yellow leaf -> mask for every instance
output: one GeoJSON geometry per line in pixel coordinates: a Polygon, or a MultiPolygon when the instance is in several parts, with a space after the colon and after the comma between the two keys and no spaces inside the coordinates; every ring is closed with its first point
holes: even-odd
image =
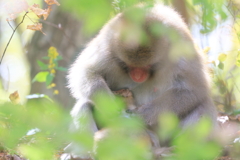
{"type": "Polygon", "coordinates": [[[15,91],[15,92],[9,95],[9,98],[13,104],[19,104],[20,102],[20,97],[18,91],[15,91]]]}
{"type": "Polygon", "coordinates": [[[222,55],[221,53],[218,57],[218,60],[221,62],[225,61],[227,57],[227,55],[222,53],[222,55]]]}
{"type": "Polygon", "coordinates": [[[207,47],[203,49],[203,52],[206,54],[209,52],[210,48],[211,47],[207,47]]]}
{"type": "Polygon", "coordinates": [[[240,67],[240,60],[236,60],[236,66],[240,67]]]}

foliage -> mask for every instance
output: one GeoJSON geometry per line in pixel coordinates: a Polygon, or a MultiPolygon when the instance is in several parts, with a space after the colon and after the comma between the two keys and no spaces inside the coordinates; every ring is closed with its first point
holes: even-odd
{"type": "Polygon", "coordinates": [[[24,156],[30,159],[53,159],[54,155],[58,153],[63,146],[65,141],[69,140],[70,136],[65,136],[66,129],[67,131],[70,120],[70,117],[65,110],[61,109],[58,105],[54,104],[43,98],[44,99],[31,100],[25,105],[14,105],[10,103],[5,103],[0,105],[0,144],[6,149],[12,153],[20,153],[24,156]]]}
{"type": "MultiPolygon", "coordinates": [[[[70,132],[69,126],[72,126],[72,120],[67,112],[45,95],[37,95],[37,98],[29,99],[27,103],[22,105],[19,104],[19,96],[16,92],[9,97],[13,103],[6,103],[0,104],[0,150],[4,149],[7,153],[21,155],[31,160],[54,159],[58,159],[64,147],[71,142],[75,142],[77,146],[83,146],[86,150],[90,150],[93,156],[99,159],[109,160],[116,159],[136,160],[141,159],[153,159],[151,152],[149,141],[145,133],[145,128],[140,118],[135,115],[124,113],[124,103],[120,100],[113,101],[107,97],[96,97],[98,107],[102,109],[101,111],[97,110],[95,114],[100,124],[107,128],[108,135],[103,141],[99,141],[97,149],[93,138],[87,132],[83,132],[79,129],[70,132]]],[[[178,120],[174,115],[166,114],[160,117],[159,122],[160,124],[157,136],[164,140],[168,141],[173,137],[177,137],[168,143],[174,146],[171,156],[162,158],[167,160],[206,159],[213,159],[221,154],[219,139],[213,140],[208,140],[208,135],[211,130],[211,125],[208,120],[203,118],[196,126],[182,131],[178,128],[179,124],[178,120]]],[[[239,115],[239,107],[240,101],[236,98],[240,95],[238,90],[239,83],[240,51],[235,49],[231,52],[222,52],[216,60],[209,62],[211,68],[214,85],[213,92],[219,112],[235,115],[239,115]]],[[[66,12],[73,12],[84,21],[85,34],[97,31],[109,18],[125,9],[133,6],[142,2],[151,6],[155,0],[116,0],[112,1],[104,0],[80,0],[78,1],[62,1],[61,6],[66,12]]],[[[236,23],[233,27],[236,37],[239,41],[239,31],[240,27],[237,25],[239,20],[238,6],[236,1],[228,0],[186,0],[189,12],[195,13],[193,19],[202,26],[201,33],[206,34],[212,31],[221,23],[230,18],[227,8],[236,23]]],[[[38,60],[38,64],[42,71],[37,74],[32,81],[35,82],[44,82],[48,88],[52,88],[56,86],[53,82],[56,71],[66,71],[64,67],[60,67],[58,63],[62,58],[54,47],[51,47],[47,57],[43,57],[48,63],[38,60]]],[[[39,17],[47,18],[52,8],[42,9],[37,5],[32,5],[29,9],[39,17]]],[[[42,25],[38,22],[27,27],[30,29],[42,31],[42,25]]],[[[239,142],[237,142],[231,154],[234,158],[238,156],[239,142]]],[[[131,13],[131,20],[141,19],[140,14],[136,14],[131,13]]],[[[49,6],[53,4],[60,4],[55,0],[45,0],[49,6]]],[[[172,5],[172,0],[162,0],[163,3],[172,5]]],[[[206,54],[211,49],[211,45],[205,50],[206,54]]],[[[11,21],[14,17],[8,17],[11,21]]],[[[17,28],[13,29],[13,35],[17,28]]],[[[58,94],[56,89],[54,94],[58,94]]]]}
{"type": "MultiPolygon", "coordinates": [[[[53,47],[50,47],[48,51],[48,55],[47,57],[43,57],[43,59],[48,60],[49,60],[48,64],[46,64],[41,61],[37,61],[38,64],[42,71],[37,74],[33,79],[32,82],[45,82],[49,89],[50,88],[56,87],[56,86],[55,82],[54,84],[53,81],[55,76],[56,70],[61,71],[66,71],[67,69],[58,65],[58,61],[61,60],[62,60],[62,58],[57,51],[57,49],[53,47]]],[[[58,94],[58,90],[56,90],[55,89],[54,94],[58,94]]]]}
{"type": "MultiPolygon", "coordinates": [[[[68,113],[57,105],[44,98],[31,100],[25,105],[14,105],[10,103],[5,103],[0,106],[0,144],[2,146],[13,154],[20,154],[27,158],[32,160],[53,159],[57,159],[61,153],[61,151],[68,143],[73,141],[78,146],[85,146],[90,152],[93,148],[97,154],[93,155],[98,159],[110,160],[114,159],[139,160],[153,159],[150,150],[150,143],[145,133],[143,124],[139,118],[135,115],[128,114],[123,112],[124,104],[120,99],[114,100],[113,100],[103,95],[96,97],[97,104],[102,110],[97,110],[96,115],[101,125],[107,128],[108,136],[104,140],[97,143],[97,149],[90,134],[85,133],[78,129],[72,132],[67,132],[71,123],[71,119],[68,113]]],[[[175,145],[174,156],[170,156],[165,159],[211,159],[219,154],[219,145],[215,142],[209,142],[206,139],[211,127],[208,121],[203,119],[200,123],[193,128],[185,131],[184,133],[180,133],[177,127],[178,122],[175,116],[170,114],[167,116],[161,117],[162,127],[159,131],[159,135],[164,135],[161,137],[165,139],[177,134],[180,135],[171,142],[175,145]]]]}
{"type": "Polygon", "coordinates": [[[96,0],[90,0],[92,1],[86,0],[76,1],[64,1],[62,2],[62,6],[66,11],[70,10],[74,12],[76,16],[80,16],[81,19],[84,20],[84,31],[87,33],[95,32],[99,30],[109,18],[117,13],[118,13],[127,8],[135,5],[138,3],[142,2],[150,4],[152,4],[154,0],[112,0],[114,1],[110,2],[107,0],[100,0],[102,1],[96,0]]]}

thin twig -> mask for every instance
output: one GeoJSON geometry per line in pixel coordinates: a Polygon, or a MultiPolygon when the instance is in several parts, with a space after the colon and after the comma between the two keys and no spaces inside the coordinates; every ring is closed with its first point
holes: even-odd
{"type": "Polygon", "coordinates": [[[14,32],[14,28],[12,26],[9,22],[8,20],[7,22],[14,32]]]}
{"type": "Polygon", "coordinates": [[[26,15],[29,19],[31,22],[35,24],[37,22],[35,22],[27,15],[26,15]]]}
{"type": "Polygon", "coordinates": [[[3,54],[1,58],[0,65],[1,65],[3,58],[9,45],[11,41],[13,36],[15,33],[17,29],[23,22],[25,18],[28,13],[29,12],[26,12],[23,17],[22,20],[13,31],[13,32],[4,50],[3,54]]]}

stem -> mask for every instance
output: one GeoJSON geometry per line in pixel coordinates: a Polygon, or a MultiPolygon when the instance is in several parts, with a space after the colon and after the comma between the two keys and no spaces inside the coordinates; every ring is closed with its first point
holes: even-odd
{"type": "Polygon", "coordinates": [[[5,48],[2,56],[0,61],[0,65],[1,65],[3,58],[9,45],[11,41],[13,36],[15,33],[17,29],[23,22],[25,18],[28,13],[29,12],[26,12],[23,17],[22,20],[13,31],[13,32],[5,48]]]}
{"type": "Polygon", "coordinates": [[[7,19],[7,22],[12,29],[13,30],[14,30],[12,26],[7,19]]]}

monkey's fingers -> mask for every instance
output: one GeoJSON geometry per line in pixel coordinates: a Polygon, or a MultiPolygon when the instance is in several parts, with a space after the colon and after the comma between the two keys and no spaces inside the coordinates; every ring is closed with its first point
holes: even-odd
{"type": "Polygon", "coordinates": [[[128,89],[121,89],[116,91],[111,91],[116,95],[117,95],[127,98],[133,98],[132,92],[128,89]]]}

